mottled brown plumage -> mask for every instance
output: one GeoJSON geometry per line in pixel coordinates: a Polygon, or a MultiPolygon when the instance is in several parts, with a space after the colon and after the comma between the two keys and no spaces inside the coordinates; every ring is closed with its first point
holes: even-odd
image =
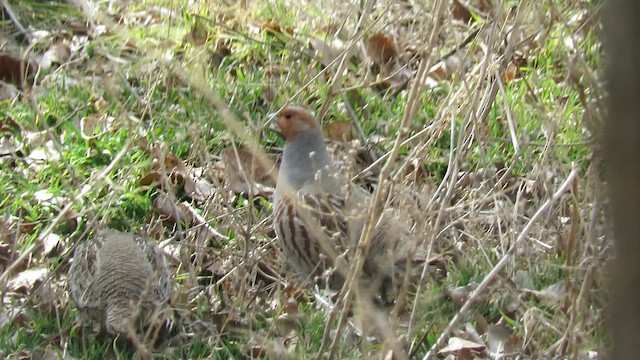
{"type": "Polygon", "coordinates": [[[78,245],[74,253],[73,261],[68,276],[68,282],[70,293],[82,315],[100,323],[111,334],[127,334],[130,329],[138,330],[142,327],[148,325],[157,317],[157,313],[168,304],[172,289],[172,278],[166,257],[158,247],[146,239],[131,234],[113,230],[100,230],[95,237],[78,245]]]}
{"type": "MultiPolygon", "coordinates": [[[[320,126],[311,113],[299,107],[287,107],[277,114],[278,123],[285,140],[285,145],[274,197],[274,225],[276,234],[289,264],[297,274],[303,277],[313,276],[330,267],[337,267],[340,272],[344,272],[353,256],[355,245],[360,238],[371,201],[369,193],[348,181],[333,164],[327,152],[320,126]]],[[[372,241],[364,265],[365,280],[374,280],[382,292],[386,292],[397,269],[404,265],[411,242],[411,235],[408,230],[391,216],[389,211],[385,213],[375,228],[372,241]]]]}

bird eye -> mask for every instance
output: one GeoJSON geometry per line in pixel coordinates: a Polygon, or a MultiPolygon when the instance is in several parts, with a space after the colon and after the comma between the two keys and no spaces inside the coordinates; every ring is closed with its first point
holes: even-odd
{"type": "Polygon", "coordinates": [[[285,119],[290,120],[292,117],[292,115],[290,114],[286,114],[284,117],[285,119]]]}

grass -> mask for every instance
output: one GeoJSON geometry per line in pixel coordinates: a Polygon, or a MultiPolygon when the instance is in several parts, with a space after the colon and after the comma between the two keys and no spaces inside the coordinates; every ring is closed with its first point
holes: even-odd
{"type": "MultiPolygon", "coordinates": [[[[85,20],[81,11],[54,3],[27,1],[11,4],[18,17],[34,28],[61,32],[60,37],[78,42],[61,66],[39,73],[35,85],[16,98],[0,101],[0,121],[14,120],[20,128],[3,128],[0,136],[17,150],[0,159],[0,221],[0,270],[15,269],[5,275],[0,312],[0,354],[10,359],[52,352],[82,359],[136,358],[136,347],[124,340],[96,334],[76,321],[79,315],[66,291],[66,273],[74,246],[98,223],[125,231],[146,230],[153,238],[169,241],[178,299],[175,306],[217,329],[213,334],[195,333],[178,342],[185,333],[179,327],[157,346],[146,344],[158,358],[313,358],[322,347],[325,326],[337,330],[339,323],[326,324],[331,310],[318,304],[308,288],[297,288],[272,236],[269,197],[234,193],[227,171],[232,164],[222,150],[256,139],[265,153],[275,161],[283,142],[266,124],[267,114],[290,102],[318,110],[329,100],[324,121],[351,120],[363,129],[357,140],[378,157],[388,153],[400,131],[411,90],[382,90],[372,85],[376,78],[360,49],[338,79],[336,92],[329,85],[337,66],[324,67],[308,44],[311,37],[331,41],[336,37],[327,29],[344,24],[343,33],[353,34],[361,8],[355,3],[351,12],[314,5],[293,7],[281,1],[247,3],[245,7],[156,0],[120,6],[115,14],[100,6],[94,20],[108,30],[85,38],[64,26],[85,20]],[[199,221],[184,217],[177,221],[158,202],[167,193],[175,205],[187,201],[198,215],[226,238],[208,236],[199,221]],[[234,131],[211,96],[222,99],[242,131],[234,131]],[[41,267],[47,275],[17,285],[17,276],[41,267]],[[43,245],[50,225],[61,240],[52,250],[43,245]],[[294,326],[277,326],[281,314],[299,319],[294,326]],[[209,193],[198,197],[188,182],[199,181],[209,193]],[[265,30],[265,22],[294,32],[265,30]],[[176,174],[172,158],[187,169],[176,174]],[[162,184],[142,181],[154,175],[162,184]],[[286,303],[295,302],[297,314],[286,303]],[[173,10],[172,17],[158,9],[173,10]]],[[[392,174],[394,205],[414,228],[416,236],[446,270],[446,277],[411,288],[397,315],[373,322],[395,336],[360,336],[349,324],[333,357],[354,359],[386,356],[424,358],[460,309],[446,293],[482,283],[513,245],[516,253],[452,336],[489,343],[493,336],[487,325],[506,327],[521,358],[585,357],[588,350],[605,355],[603,272],[610,255],[597,240],[610,241],[603,223],[598,173],[592,163],[593,125],[598,123],[600,44],[596,27],[576,19],[598,13],[593,3],[577,0],[524,5],[519,18],[496,4],[493,20],[478,15],[476,25],[457,24],[447,14],[436,45],[437,54],[447,53],[482,22],[486,28],[462,50],[468,63],[419,93],[417,111],[410,121],[409,136],[424,132],[403,146],[392,174]],[[575,167],[579,177],[532,227],[526,241],[514,243],[530,219],[575,167]],[[506,57],[503,40],[519,31],[524,34],[515,47],[524,61],[506,57]],[[544,297],[545,288],[563,282],[565,291],[544,297]],[[503,76],[502,65],[514,66],[519,74],[513,79],[503,76]],[[577,46],[566,46],[570,35],[577,46]]],[[[384,28],[408,49],[425,46],[431,15],[411,18],[411,10],[394,5],[375,9],[358,32],[365,38],[384,28]]],[[[414,77],[418,60],[408,51],[401,54],[414,77]]],[[[40,41],[31,55],[47,50],[53,34],[40,41]]],[[[415,5],[420,14],[429,14],[430,4],[415,5]]],[[[489,356],[488,350],[474,350],[477,356],[489,356]]],[[[377,178],[381,167],[375,167],[371,178],[377,178]]]]}

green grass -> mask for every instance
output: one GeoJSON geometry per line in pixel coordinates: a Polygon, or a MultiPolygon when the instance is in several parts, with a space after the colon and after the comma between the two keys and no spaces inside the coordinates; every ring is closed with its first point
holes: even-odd
{"type": "MultiPolygon", "coordinates": [[[[53,230],[62,237],[62,251],[44,254],[39,247],[28,259],[27,267],[49,267],[59,313],[26,306],[24,314],[0,327],[0,349],[7,358],[39,354],[52,347],[80,359],[135,358],[133,347],[122,339],[98,336],[76,324],[77,313],[64,288],[69,251],[94,220],[121,230],[153,229],[163,238],[174,237],[190,246],[174,259],[178,292],[188,298],[194,317],[212,323],[212,314],[231,312],[231,319],[244,325],[242,335],[228,334],[210,338],[196,336],[189,342],[155,348],[159,358],[238,358],[266,349],[266,358],[312,358],[320,348],[325,327],[328,314],[308,299],[300,305],[301,325],[285,334],[278,333],[271,324],[289,297],[275,285],[257,275],[258,261],[282,272],[286,267],[271,240],[269,223],[270,201],[262,196],[251,207],[246,197],[232,195],[227,182],[214,171],[223,149],[243,141],[226,127],[219,110],[172,66],[205,81],[209,89],[227,104],[244,128],[273,158],[283,143],[275,131],[261,130],[269,113],[288,103],[303,104],[317,111],[331,93],[333,97],[324,121],[351,120],[346,104],[352,107],[366,139],[382,135],[383,142],[365,145],[379,156],[389,151],[398,133],[410,92],[380,91],[363,83],[369,65],[354,60],[340,82],[350,92],[332,94],[327,80],[331,70],[311,81],[323,68],[307,44],[310,37],[324,37],[324,25],[339,23],[346,17],[348,26],[356,26],[354,14],[323,18],[326,9],[289,7],[283,0],[224,9],[204,2],[187,9],[187,2],[155,0],[120,8],[123,15],[148,11],[154,6],[175,9],[175,15],[143,25],[133,20],[126,25],[114,22],[108,32],[89,39],[76,55],[76,61],[38,78],[38,88],[32,94],[38,106],[37,111],[26,96],[0,103],[0,119],[13,118],[22,128],[0,134],[15,143],[22,154],[0,158],[0,211],[2,223],[18,237],[10,243],[18,254],[29,248],[68,203],[73,214],[53,230]],[[215,192],[207,201],[192,201],[182,177],[163,190],[159,185],[142,186],[139,181],[149,174],[161,151],[175,155],[184,165],[200,170],[215,192]],[[162,190],[174,194],[178,202],[187,201],[228,241],[212,238],[202,247],[191,233],[183,232],[154,205],[162,190]],[[48,144],[58,158],[34,164],[26,157],[48,144]],[[294,34],[255,31],[263,21],[294,29],[294,34]],[[211,64],[212,55],[223,43],[231,52],[215,66],[211,64]],[[205,35],[203,44],[194,44],[184,38],[195,27],[205,35]],[[82,134],[81,120],[98,120],[96,130],[82,134]],[[103,180],[95,177],[129,147],[103,180]],[[52,196],[48,201],[36,198],[43,190],[52,196]],[[134,49],[124,47],[130,39],[134,49]],[[223,10],[230,18],[221,20],[223,10]]],[[[420,94],[418,111],[411,120],[410,135],[432,125],[435,133],[402,147],[396,170],[426,143],[417,160],[427,176],[413,184],[397,181],[397,190],[430,198],[442,181],[451,182],[447,169],[453,155],[460,172],[476,176],[477,169],[491,170],[475,184],[453,189],[450,199],[439,193],[434,204],[410,219],[418,229],[424,224],[431,226],[417,237],[428,239],[438,233],[432,255],[454,252],[458,259],[447,261],[448,276],[440,283],[429,281],[408,299],[408,308],[417,303],[411,334],[396,326],[397,336],[406,335],[408,345],[426,337],[414,354],[422,358],[459,310],[441,295],[445,290],[481,282],[504,254],[504,243],[512,244],[532,214],[551,194],[575,163],[583,176],[589,175],[592,135],[585,126],[585,108],[576,82],[568,76],[571,65],[580,73],[600,71],[600,41],[593,31],[580,36],[576,52],[566,48],[564,41],[578,26],[564,21],[550,27],[520,69],[521,77],[504,83],[505,92],[498,91],[486,119],[473,118],[470,98],[486,90],[486,84],[462,70],[420,94]],[[511,115],[521,151],[514,150],[508,125],[511,115]],[[441,204],[443,209],[441,225],[434,223],[441,204]],[[500,184],[502,166],[511,172],[500,184]],[[519,185],[507,194],[506,185],[519,185]],[[484,206],[485,195],[495,197],[484,206]],[[486,217],[495,210],[496,219],[486,217]]],[[[496,288],[473,310],[492,324],[502,319],[520,337],[528,336],[527,355],[544,355],[562,336],[540,327],[527,334],[523,313],[534,308],[544,320],[564,330],[569,314],[531,299],[522,300],[514,313],[505,311],[519,294],[507,281],[517,269],[527,270],[538,291],[565,278],[579,283],[586,265],[551,248],[542,250],[534,245],[526,245],[497,282],[496,288]]],[[[567,230],[558,218],[571,216],[570,204],[579,207],[582,224],[586,224],[594,197],[585,181],[580,183],[574,200],[563,198],[548,220],[534,228],[531,237],[550,245],[567,230]]],[[[69,18],[83,18],[77,11],[53,2],[28,1],[12,7],[34,28],[61,29],[69,18]]],[[[338,358],[366,358],[380,354],[384,344],[346,336],[338,358]]],[[[576,1],[566,6],[554,3],[528,6],[527,31],[541,25],[533,20],[554,9],[566,21],[584,2],[576,1]]],[[[601,316],[583,326],[589,349],[600,351],[606,346],[598,326],[601,316]]],[[[7,288],[1,315],[19,303],[29,305],[30,297],[7,288]]],[[[410,46],[420,28],[409,31],[378,12],[382,22],[404,35],[410,46]]],[[[458,44],[455,37],[443,35],[435,48],[442,54],[458,44]]],[[[603,311],[602,293],[595,291],[587,295],[592,312],[603,311]]],[[[597,91],[587,76],[578,77],[589,93],[597,91]]],[[[465,48],[471,53],[480,48],[481,36],[465,48]]],[[[3,271],[15,258],[0,261],[3,271]]],[[[579,243],[573,255],[586,253],[579,243]]],[[[445,22],[447,32],[461,31],[445,22]]],[[[588,236],[580,231],[578,243],[588,236]]],[[[180,229],[190,228],[183,220],[180,229]]]]}

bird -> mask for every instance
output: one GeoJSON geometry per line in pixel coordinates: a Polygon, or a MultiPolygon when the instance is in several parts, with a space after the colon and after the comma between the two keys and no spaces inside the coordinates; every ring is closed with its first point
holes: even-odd
{"type": "MultiPolygon", "coordinates": [[[[349,262],[353,259],[355,248],[362,233],[372,200],[370,193],[350,181],[339,169],[328,153],[320,124],[311,112],[299,106],[287,106],[276,113],[275,117],[285,142],[273,200],[273,219],[276,236],[281,245],[288,264],[296,274],[304,278],[316,278],[328,269],[337,275],[332,282],[334,286],[340,286],[343,282],[349,262]]],[[[383,297],[392,290],[395,276],[407,261],[412,237],[407,227],[392,216],[386,209],[374,229],[373,236],[363,267],[363,281],[383,297]]]]}
{"type": "Polygon", "coordinates": [[[168,306],[173,286],[172,276],[167,258],[160,248],[147,239],[133,234],[110,229],[101,229],[96,232],[96,236],[77,245],[67,277],[70,294],[82,316],[97,322],[110,334],[131,335],[130,331],[140,331],[143,327],[154,324],[161,310],[168,306]]]}

